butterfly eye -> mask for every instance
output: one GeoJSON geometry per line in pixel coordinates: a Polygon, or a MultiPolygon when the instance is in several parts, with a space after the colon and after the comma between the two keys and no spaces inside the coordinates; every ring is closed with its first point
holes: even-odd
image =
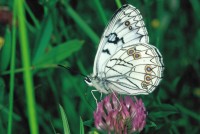
{"type": "Polygon", "coordinates": [[[153,71],[152,70],[151,66],[147,65],[145,67],[145,72],[149,74],[153,71]]]}
{"type": "Polygon", "coordinates": [[[129,30],[132,30],[132,26],[129,26],[129,30]]]}
{"type": "Polygon", "coordinates": [[[85,82],[90,86],[92,86],[92,82],[90,78],[89,77],[85,77],[85,82]]]}
{"type": "Polygon", "coordinates": [[[133,54],[134,59],[140,59],[141,58],[141,54],[137,52],[133,54]]]}
{"type": "Polygon", "coordinates": [[[150,83],[151,79],[151,76],[149,75],[145,75],[145,82],[150,83]]]}
{"type": "Polygon", "coordinates": [[[128,49],[127,54],[131,56],[135,53],[135,50],[133,49],[128,49]]]}

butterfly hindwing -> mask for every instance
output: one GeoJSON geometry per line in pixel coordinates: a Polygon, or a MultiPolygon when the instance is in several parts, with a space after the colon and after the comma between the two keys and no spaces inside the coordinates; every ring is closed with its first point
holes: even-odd
{"type": "Polygon", "coordinates": [[[118,9],[117,11],[113,16],[105,30],[101,38],[101,39],[98,50],[96,55],[94,64],[93,73],[94,75],[98,75],[99,77],[103,77],[102,73],[105,67],[105,65],[112,55],[113,55],[119,50],[123,47],[127,46],[127,47],[133,44],[140,42],[145,43],[149,43],[149,39],[147,31],[145,27],[144,22],[140,13],[139,10],[134,7],[130,5],[125,5],[118,9]]]}
{"type": "Polygon", "coordinates": [[[162,77],[163,65],[162,57],[158,49],[151,45],[144,43],[138,43],[127,47],[123,47],[114,54],[108,61],[104,69],[105,75],[105,77],[108,82],[108,84],[109,88],[121,94],[148,94],[152,92],[159,83],[162,77]]]}

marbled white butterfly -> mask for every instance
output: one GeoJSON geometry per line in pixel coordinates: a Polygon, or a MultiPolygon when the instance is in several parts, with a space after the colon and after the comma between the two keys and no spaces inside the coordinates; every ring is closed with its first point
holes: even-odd
{"type": "Polygon", "coordinates": [[[95,59],[94,64],[93,70],[93,74],[86,77],[85,78],[86,83],[90,86],[93,86],[97,89],[91,91],[98,91],[106,94],[114,92],[121,94],[129,95],[148,94],[155,90],[161,80],[164,67],[163,62],[162,56],[157,48],[149,44],[149,39],[147,31],[143,20],[139,10],[131,5],[124,5],[119,9],[118,9],[111,19],[104,32],[102,36],[95,59]]]}

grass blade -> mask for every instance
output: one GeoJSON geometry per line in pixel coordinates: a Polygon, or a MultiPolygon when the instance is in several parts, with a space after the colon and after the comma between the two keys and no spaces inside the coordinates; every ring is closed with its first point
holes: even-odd
{"type": "Polygon", "coordinates": [[[84,20],[80,17],[70,5],[66,4],[66,10],[69,15],[79,26],[89,37],[93,42],[95,44],[96,48],[99,42],[99,38],[95,32],[87,25],[89,24],[86,24],[84,20]]]}
{"type": "Polygon", "coordinates": [[[60,104],[59,107],[61,113],[62,123],[63,121],[64,134],[70,134],[70,130],[69,127],[67,117],[62,106],[60,104]]]}
{"type": "Polygon", "coordinates": [[[120,0],[115,0],[117,6],[119,9],[122,5],[120,0]]]}
{"type": "Polygon", "coordinates": [[[25,21],[26,23],[24,8],[24,0],[17,0],[14,2],[17,2],[16,5],[18,18],[19,28],[19,33],[21,53],[22,61],[24,69],[23,76],[24,74],[24,80],[26,93],[27,105],[28,111],[29,125],[31,133],[32,134],[38,134],[38,126],[36,118],[35,103],[34,92],[33,88],[33,84],[32,75],[30,69],[30,59],[29,46],[28,42],[27,31],[25,21]]]}
{"type": "MultiPolygon", "coordinates": [[[[10,86],[9,101],[9,108],[8,123],[8,134],[11,134],[12,132],[12,121],[13,117],[12,119],[13,113],[13,107],[14,91],[14,87],[15,71],[14,73],[15,68],[15,64],[16,48],[16,6],[14,6],[13,14],[12,27],[12,44],[11,57],[10,72],[10,86]]],[[[16,4],[15,2],[14,4],[16,4]]]]}
{"type": "Polygon", "coordinates": [[[81,116],[80,118],[80,134],[84,134],[84,127],[83,122],[81,116]]]}
{"type": "Polygon", "coordinates": [[[39,22],[32,11],[31,10],[27,3],[25,3],[25,8],[27,12],[30,16],[30,17],[32,20],[37,29],[40,27],[39,22]]]}
{"type": "Polygon", "coordinates": [[[50,122],[51,126],[53,130],[53,133],[56,134],[57,134],[55,129],[51,121],[50,122]]]}
{"type": "Polygon", "coordinates": [[[94,2],[96,6],[95,8],[97,8],[97,10],[101,18],[100,18],[105,26],[106,26],[108,22],[108,18],[107,20],[105,13],[101,4],[99,0],[94,0],[94,2]]]}
{"type": "Polygon", "coordinates": [[[53,31],[53,23],[50,15],[48,15],[47,18],[46,17],[42,25],[41,26],[42,28],[38,31],[36,32],[40,33],[36,35],[38,35],[36,39],[34,51],[33,64],[36,63],[45,52],[45,50],[49,44],[50,39],[53,31]]]}

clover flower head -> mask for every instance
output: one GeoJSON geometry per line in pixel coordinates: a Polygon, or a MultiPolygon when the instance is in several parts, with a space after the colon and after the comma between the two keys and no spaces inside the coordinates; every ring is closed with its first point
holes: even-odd
{"type": "Polygon", "coordinates": [[[125,96],[124,98],[120,98],[118,103],[118,101],[115,94],[111,94],[107,96],[99,103],[98,102],[97,109],[94,113],[94,119],[95,125],[97,129],[106,131],[109,133],[113,132],[115,133],[124,134],[138,132],[142,131],[144,127],[146,124],[146,111],[143,103],[141,99],[138,100],[135,96],[134,100],[129,96],[125,96]]]}

